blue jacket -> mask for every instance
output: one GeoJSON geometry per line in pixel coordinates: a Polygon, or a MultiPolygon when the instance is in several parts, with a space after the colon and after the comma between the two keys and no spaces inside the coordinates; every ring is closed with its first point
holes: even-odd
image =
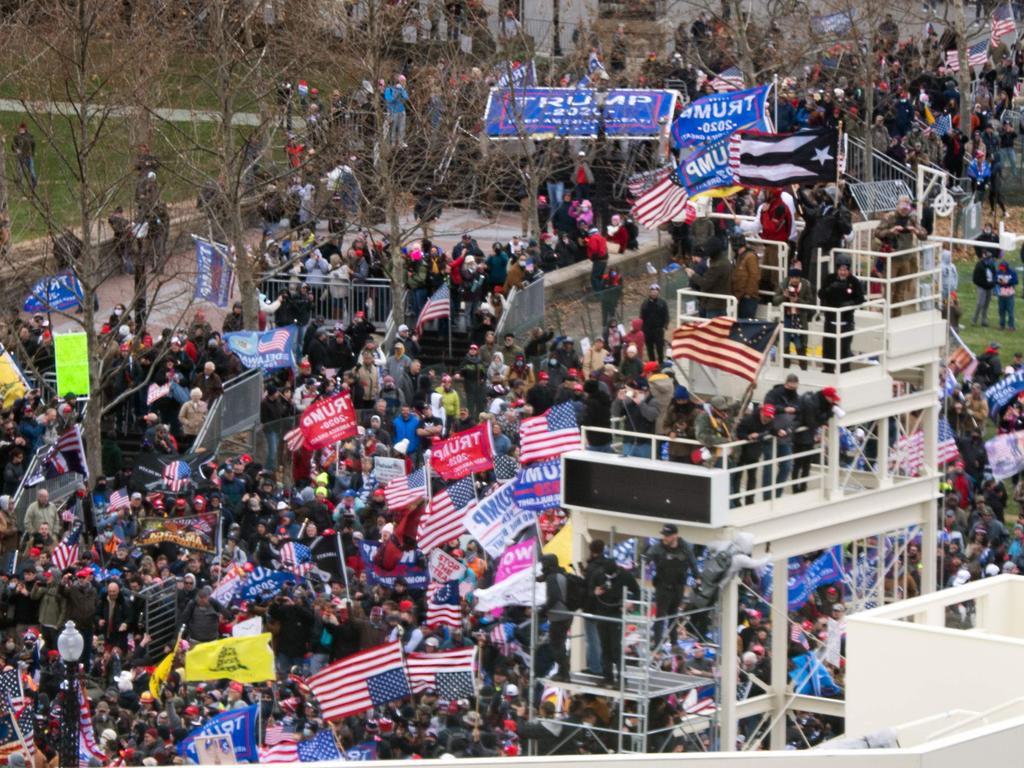
{"type": "Polygon", "coordinates": [[[420,418],[414,414],[410,414],[409,420],[404,420],[401,415],[397,416],[393,421],[393,439],[395,444],[404,439],[408,439],[408,447],[406,451],[406,455],[411,455],[419,451],[420,443],[420,438],[416,432],[420,425],[420,418]]]}

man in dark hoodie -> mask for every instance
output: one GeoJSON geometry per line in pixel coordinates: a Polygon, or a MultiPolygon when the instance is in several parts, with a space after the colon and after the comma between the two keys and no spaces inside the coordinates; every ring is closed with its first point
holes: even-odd
{"type": "MultiPolygon", "coordinates": [[[[611,425],[611,399],[601,388],[596,379],[588,379],[583,385],[585,397],[583,404],[583,417],[581,421],[581,426],[609,429],[611,425]]],[[[587,446],[589,450],[607,453],[613,453],[610,433],[594,432],[587,431],[587,446]]]]}
{"type": "Polygon", "coordinates": [[[537,581],[545,583],[547,597],[541,616],[549,621],[549,644],[553,659],[558,665],[558,670],[553,680],[569,681],[569,663],[566,651],[566,642],[573,615],[568,611],[567,600],[567,576],[560,566],[557,555],[546,554],[541,557],[542,572],[537,581]]]}
{"type": "Polygon", "coordinates": [[[717,237],[712,237],[705,244],[704,249],[707,255],[706,268],[702,275],[690,267],[685,268],[690,281],[690,287],[706,294],[715,294],[717,297],[702,297],[699,302],[702,317],[711,318],[725,315],[727,310],[727,295],[731,295],[731,279],[732,267],[723,241],[717,237]]]}

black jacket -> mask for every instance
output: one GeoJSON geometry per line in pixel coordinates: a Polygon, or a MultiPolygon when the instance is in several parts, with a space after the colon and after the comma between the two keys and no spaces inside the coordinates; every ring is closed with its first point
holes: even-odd
{"type": "Polygon", "coordinates": [[[679,539],[675,548],[668,548],[660,541],[654,544],[647,552],[647,558],[655,564],[655,574],[653,582],[656,589],[684,588],[689,575],[697,576],[698,570],[697,563],[691,548],[687,542],[679,539]]]}
{"type": "MultiPolygon", "coordinates": [[[[599,389],[597,391],[587,396],[583,404],[583,417],[581,421],[582,426],[603,428],[607,429],[611,427],[611,398],[599,389]]],[[[611,441],[611,435],[607,433],[595,432],[588,432],[587,440],[590,445],[608,445],[611,441]]]]}
{"type": "MultiPolygon", "coordinates": [[[[854,307],[864,303],[865,297],[861,282],[851,275],[844,279],[833,273],[826,277],[819,292],[819,298],[822,305],[827,307],[836,308],[854,307]]],[[[840,323],[847,328],[852,328],[854,321],[854,311],[852,309],[839,313],[825,313],[825,328],[835,327],[837,315],[840,323]]]]}
{"type": "Polygon", "coordinates": [[[663,332],[668,325],[669,321],[669,312],[667,304],[664,299],[659,298],[653,299],[648,297],[641,306],[639,315],[641,320],[644,333],[646,335],[663,332]]]}

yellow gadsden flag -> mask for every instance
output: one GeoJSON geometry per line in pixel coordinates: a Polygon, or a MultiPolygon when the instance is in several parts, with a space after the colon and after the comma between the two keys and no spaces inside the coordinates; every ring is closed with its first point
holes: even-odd
{"type": "Polygon", "coordinates": [[[553,554],[557,556],[561,567],[568,569],[570,568],[572,556],[572,530],[570,521],[567,521],[554,537],[546,544],[542,548],[543,554],[553,554]]]}
{"type": "Polygon", "coordinates": [[[154,698],[159,702],[162,687],[172,671],[174,660],[180,646],[180,637],[171,651],[155,668],[149,679],[149,689],[154,698]]]}
{"type": "Polygon", "coordinates": [[[234,637],[216,641],[202,643],[186,653],[185,666],[185,677],[188,682],[218,679],[228,679],[245,683],[264,682],[275,678],[274,655],[269,645],[271,637],[270,632],[252,636],[234,637]]]}

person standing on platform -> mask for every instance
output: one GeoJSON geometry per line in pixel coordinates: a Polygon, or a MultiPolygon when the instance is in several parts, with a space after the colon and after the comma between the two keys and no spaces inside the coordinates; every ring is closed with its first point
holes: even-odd
{"type": "MultiPolygon", "coordinates": [[[[647,560],[655,565],[655,574],[653,579],[656,614],[659,620],[655,623],[652,646],[656,648],[660,644],[666,622],[663,617],[677,615],[682,602],[688,577],[692,574],[695,578],[698,574],[697,563],[690,545],[679,537],[677,525],[667,522],[661,529],[661,540],[653,545],[647,552],[647,560]]],[[[670,619],[669,638],[674,648],[678,635],[678,621],[670,619]]]]}

